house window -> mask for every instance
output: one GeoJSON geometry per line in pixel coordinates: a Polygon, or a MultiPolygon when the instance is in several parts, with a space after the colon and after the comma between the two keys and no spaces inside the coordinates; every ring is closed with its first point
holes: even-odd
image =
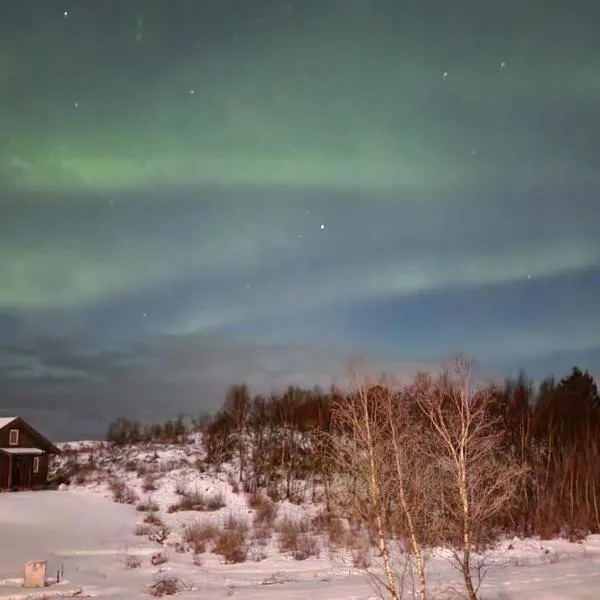
{"type": "Polygon", "coordinates": [[[39,464],[40,460],[39,456],[35,456],[33,459],[33,473],[37,474],[38,472],[39,474],[39,464]]]}
{"type": "Polygon", "coordinates": [[[9,433],[9,445],[12,446],[17,446],[19,442],[19,430],[17,429],[11,429],[9,433]]]}

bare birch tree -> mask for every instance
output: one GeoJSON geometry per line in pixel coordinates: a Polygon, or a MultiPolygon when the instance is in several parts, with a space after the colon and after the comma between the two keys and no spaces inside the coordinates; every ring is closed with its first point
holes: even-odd
{"type": "Polygon", "coordinates": [[[470,364],[462,357],[458,357],[452,368],[440,379],[435,381],[426,377],[417,380],[412,388],[419,408],[430,428],[431,435],[421,437],[424,451],[439,469],[442,501],[440,527],[448,541],[458,532],[461,538],[460,552],[455,552],[454,557],[462,575],[469,600],[476,600],[481,578],[474,584],[472,573],[473,567],[472,555],[477,533],[483,530],[500,511],[514,498],[522,472],[507,456],[499,454],[502,438],[501,424],[493,414],[492,407],[493,397],[487,390],[471,391],[470,386],[470,364]]]}
{"type": "Polygon", "coordinates": [[[420,518],[427,509],[427,505],[425,501],[428,496],[424,487],[428,482],[426,475],[427,469],[422,460],[423,454],[420,453],[416,443],[419,437],[416,422],[404,395],[389,382],[380,389],[384,396],[385,427],[389,435],[389,455],[392,463],[394,499],[399,506],[401,515],[407,528],[416,571],[419,582],[418,589],[418,600],[426,600],[425,556],[423,548],[424,519],[420,518]]]}
{"type": "Polygon", "coordinates": [[[380,394],[372,393],[371,385],[353,372],[353,387],[351,395],[342,395],[332,404],[332,451],[341,473],[352,473],[356,479],[353,489],[353,501],[357,510],[362,513],[362,520],[373,524],[384,568],[385,580],[378,580],[388,593],[391,600],[400,600],[399,586],[393,569],[389,546],[389,532],[386,525],[387,489],[382,449],[385,444],[384,431],[380,424],[384,422],[384,405],[380,394]],[[364,496],[367,506],[361,501],[364,496]],[[363,511],[367,508],[367,514],[363,511]]]}

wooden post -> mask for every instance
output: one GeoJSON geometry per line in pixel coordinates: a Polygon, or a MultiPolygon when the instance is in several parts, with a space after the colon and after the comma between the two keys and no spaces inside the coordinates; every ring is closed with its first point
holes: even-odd
{"type": "Polygon", "coordinates": [[[8,483],[7,488],[10,490],[12,487],[12,476],[13,464],[12,453],[7,456],[9,457],[8,464],[8,483]]]}

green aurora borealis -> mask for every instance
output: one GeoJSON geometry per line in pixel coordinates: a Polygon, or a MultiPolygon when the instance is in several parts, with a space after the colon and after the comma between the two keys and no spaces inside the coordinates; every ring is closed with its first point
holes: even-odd
{"type": "Polygon", "coordinates": [[[0,117],[4,141],[0,160],[2,180],[18,188],[99,190],[133,188],[143,185],[268,185],[405,190],[435,189],[484,181],[508,170],[559,178],[581,167],[586,157],[573,151],[594,144],[594,132],[582,125],[555,135],[556,106],[585,114],[600,103],[599,64],[580,60],[581,48],[551,47],[544,38],[553,31],[536,31],[535,11],[512,9],[493,17],[480,10],[472,16],[467,44],[453,8],[430,14],[409,2],[400,9],[390,2],[300,3],[246,3],[247,11],[233,10],[245,3],[228,2],[229,14],[188,2],[146,10],[142,40],[136,41],[137,12],[120,7],[124,17],[90,35],[91,17],[84,18],[85,4],[72,7],[66,19],[60,11],[49,14],[45,34],[11,35],[0,46],[0,79],[5,109],[0,117]],[[510,39],[501,30],[519,15],[523,22],[510,39]],[[178,13],[179,28],[160,27],[168,12],[178,13]],[[193,23],[184,31],[183,18],[193,23]],[[532,104],[539,112],[532,118],[532,104]]]}
{"type": "Polygon", "coordinates": [[[460,349],[480,360],[485,373],[502,376],[524,366],[537,378],[578,365],[600,374],[600,238],[597,231],[600,218],[600,2],[595,0],[0,0],[0,383],[6,408],[18,414],[58,407],[90,429],[126,407],[162,416],[217,406],[228,383],[247,380],[264,390],[290,381],[328,385],[348,357],[358,353],[385,362],[434,363],[460,349]]]}

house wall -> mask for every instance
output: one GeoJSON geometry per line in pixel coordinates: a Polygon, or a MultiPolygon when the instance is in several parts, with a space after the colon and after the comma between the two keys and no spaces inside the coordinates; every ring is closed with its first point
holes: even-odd
{"type": "Polygon", "coordinates": [[[0,489],[5,489],[8,485],[9,461],[9,456],[0,453],[0,489]]]}
{"type": "MultiPolygon", "coordinates": [[[[46,454],[39,455],[39,468],[37,473],[33,473],[33,465],[34,455],[26,455],[21,457],[20,465],[19,488],[40,488],[45,486],[47,482],[49,462],[49,456],[46,454]]],[[[11,457],[0,453],[0,490],[8,488],[11,472],[11,457]]],[[[15,482],[11,480],[11,488],[15,482]]]]}
{"type": "Polygon", "coordinates": [[[41,487],[46,485],[48,476],[49,455],[45,453],[39,456],[40,461],[39,468],[39,473],[32,473],[32,481],[31,485],[33,488],[37,487],[41,487]]]}
{"type": "MultiPolygon", "coordinates": [[[[29,480],[29,473],[31,473],[30,484],[32,488],[40,487],[44,486],[47,482],[49,462],[49,456],[45,453],[39,455],[39,469],[38,473],[33,473],[33,456],[27,455],[22,458],[22,475],[25,485],[29,480]]],[[[9,424],[0,431],[0,448],[10,448],[9,441],[10,429],[19,429],[19,438],[18,447],[23,448],[35,448],[40,446],[18,418],[14,423],[9,424]]],[[[10,457],[0,453],[0,489],[5,489],[9,484],[10,457]]]]}

